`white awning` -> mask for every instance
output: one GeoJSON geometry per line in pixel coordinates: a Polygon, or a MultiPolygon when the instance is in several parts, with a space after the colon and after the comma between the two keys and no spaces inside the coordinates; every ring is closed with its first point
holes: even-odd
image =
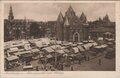
{"type": "Polygon", "coordinates": [[[10,56],[6,58],[8,61],[11,61],[19,59],[17,56],[10,56]]]}
{"type": "Polygon", "coordinates": [[[92,42],[93,46],[97,46],[98,45],[95,41],[93,44],[92,42]]]}
{"type": "Polygon", "coordinates": [[[104,44],[102,45],[93,47],[96,48],[105,48],[109,45],[104,44]]]}
{"type": "Polygon", "coordinates": [[[78,47],[80,51],[85,51],[85,49],[81,46],[76,46],[78,47]]]}
{"type": "Polygon", "coordinates": [[[89,40],[89,42],[95,42],[93,40],[89,40]]]}
{"type": "Polygon", "coordinates": [[[31,52],[39,52],[41,50],[37,49],[32,49],[31,52]]]}
{"type": "Polygon", "coordinates": [[[71,52],[67,49],[63,49],[64,52],[68,53],[71,52]]]}
{"type": "Polygon", "coordinates": [[[40,42],[35,42],[35,45],[38,47],[42,47],[42,42],[38,41],[40,42]]]}
{"type": "Polygon", "coordinates": [[[62,44],[62,41],[58,41],[55,43],[59,44],[62,44]]]}
{"type": "Polygon", "coordinates": [[[86,43],[85,45],[81,45],[86,49],[84,50],[89,50],[89,47],[86,43]]]}
{"type": "Polygon", "coordinates": [[[73,48],[72,48],[76,54],[77,53],[79,52],[79,49],[76,47],[75,47],[73,48]]]}
{"type": "Polygon", "coordinates": [[[56,50],[56,52],[61,53],[61,54],[65,53],[64,50],[56,50]]]}
{"type": "Polygon", "coordinates": [[[59,45],[54,45],[49,47],[51,47],[51,48],[55,50],[56,49],[61,49],[61,46],[59,45]]]}
{"type": "Polygon", "coordinates": [[[111,34],[111,32],[106,32],[103,34],[111,34]]]}
{"type": "Polygon", "coordinates": [[[45,57],[50,58],[54,57],[53,56],[49,54],[45,57]]]}
{"type": "Polygon", "coordinates": [[[80,42],[76,44],[82,45],[84,43],[80,42]]]}
{"type": "Polygon", "coordinates": [[[8,48],[11,50],[8,52],[14,52],[20,50],[16,47],[11,47],[13,48],[8,48]]]}
{"type": "Polygon", "coordinates": [[[23,51],[25,52],[21,52],[13,53],[16,55],[21,55],[31,53],[31,51],[23,51]]]}
{"type": "Polygon", "coordinates": [[[55,51],[50,47],[46,47],[42,49],[45,50],[50,53],[55,51]]]}
{"type": "Polygon", "coordinates": [[[24,47],[25,50],[29,50],[32,49],[30,45],[31,44],[25,44],[24,47]]]}
{"type": "Polygon", "coordinates": [[[26,65],[28,66],[23,66],[23,69],[33,68],[33,66],[31,65],[26,65]]]}

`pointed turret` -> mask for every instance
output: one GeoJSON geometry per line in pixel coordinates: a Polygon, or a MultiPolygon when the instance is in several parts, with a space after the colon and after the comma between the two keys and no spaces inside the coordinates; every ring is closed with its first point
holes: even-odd
{"type": "Polygon", "coordinates": [[[59,22],[63,22],[64,21],[62,13],[60,12],[58,17],[57,20],[59,22]]]}
{"type": "Polygon", "coordinates": [[[10,6],[10,9],[8,18],[11,22],[14,18],[12,8],[12,6],[10,6]]]}
{"type": "Polygon", "coordinates": [[[76,15],[71,5],[70,5],[68,9],[65,14],[66,18],[67,17],[69,18],[67,19],[75,17],[76,15]]]}
{"type": "Polygon", "coordinates": [[[65,19],[64,26],[69,26],[70,25],[67,17],[65,19]]]}
{"type": "Polygon", "coordinates": [[[99,17],[99,21],[102,21],[101,17],[99,17]]]}
{"type": "Polygon", "coordinates": [[[80,21],[84,23],[88,22],[87,21],[87,19],[84,13],[82,12],[81,16],[80,17],[80,21]]]}
{"type": "Polygon", "coordinates": [[[106,15],[103,19],[104,22],[110,22],[110,20],[108,14],[106,14],[106,15]]]}
{"type": "Polygon", "coordinates": [[[75,12],[74,11],[71,5],[70,5],[67,11],[71,12],[75,12]]]}

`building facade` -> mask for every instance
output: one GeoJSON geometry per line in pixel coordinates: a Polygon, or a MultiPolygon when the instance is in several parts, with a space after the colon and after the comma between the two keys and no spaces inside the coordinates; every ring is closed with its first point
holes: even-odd
{"type": "Polygon", "coordinates": [[[111,22],[108,15],[106,14],[105,18],[104,16],[103,19],[99,18],[99,19],[93,22],[90,22],[89,24],[90,28],[89,26],[90,33],[89,31],[90,34],[89,34],[91,38],[92,39],[96,39],[100,38],[107,39],[115,39],[115,22],[111,22]]]}
{"type": "Polygon", "coordinates": [[[64,17],[62,13],[63,12],[60,12],[56,21],[52,21],[42,22],[43,21],[38,22],[26,19],[27,18],[21,19],[14,19],[13,11],[11,6],[10,5],[10,10],[9,12],[8,19],[5,19],[4,22],[4,41],[16,40],[21,39],[28,39],[32,37],[33,38],[47,37],[52,38],[56,38],[57,40],[64,41],[78,42],[91,39],[99,39],[99,37],[111,39],[115,39],[115,22],[111,22],[108,15],[102,18],[104,19],[99,18],[98,20],[90,22],[89,20],[88,22],[86,15],[82,12],[80,16],[81,17],[78,17],[72,7],[73,6],[69,6],[68,10],[65,12],[64,17]]]}
{"type": "Polygon", "coordinates": [[[89,30],[88,25],[89,27],[87,20],[87,19],[84,13],[82,13],[80,17],[78,17],[72,7],[73,6],[69,6],[68,10],[65,12],[65,16],[64,17],[60,11],[60,13],[57,20],[56,31],[57,29],[56,36],[57,40],[68,41],[78,42],[81,41],[89,39],[88,38],[87,32],[88,33],[90,32],[86,30],[89,30]]]}
{"type": "Polygon", "coordinates": [[[92,22],[87,21],[87,19],[86,15],[82,12],[81,16],[79,17],[77,16],[75,12],[71,6],[70,5],[68,9],[65,13],[65,16],[62,16],[64,15],[60,12],[57,20],[56,29],[56,39],[58,40],[67,41],[78,42],[91,39],[99,39],[100,37],[105,38],[110,38],[115,39],[115,22],[111,22],[108,15],[106,15],[103,19],[99,18],[100,19],[92,22]]]}
{"type": "Polygon", "coordinates": [[[30,24],[26,19],[27,18],[23,19],[14,19],[13,10],[12,12],[12,8],[10,5],[10,9],[8,19],[5,19],[4,22],[4,39],[5,41],[14,40],[21,39],[25,39],[29,36],[30,30],[29,32],[30,24]]]}

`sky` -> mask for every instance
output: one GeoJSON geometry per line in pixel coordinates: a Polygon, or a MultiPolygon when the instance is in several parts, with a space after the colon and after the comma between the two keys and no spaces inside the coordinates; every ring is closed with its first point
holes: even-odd
{"type": "Polygon", "coordinates": [[[107,14],[108,14],[111,21],[115,21],[115,4],[113,3],[12,3],[8,4],[10,3],[5,3],[4,6],[4,18],[7,19],[9,14],[10,4],[12,7],[15,20],[16,19],[24,19],[26,16],[26,19],[29,19],[37,21],[53,21],[57,20],[58,14],[59,16],[60,10],[62,13],[64,17],[65,13],[70,5],[71,5],[73,9],[76,13],[76,14],[79,18],[82,12],[84,12],[84,13],[87,17],[88,21],[92,21],[96,20],[100,17],[102,18],[107,14]]]}

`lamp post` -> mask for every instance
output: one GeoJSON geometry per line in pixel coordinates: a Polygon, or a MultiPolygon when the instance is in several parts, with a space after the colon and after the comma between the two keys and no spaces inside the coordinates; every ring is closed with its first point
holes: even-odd
{"type": "Polygon", "coordinates": [[[39,26],[39,37],[41,37],[41,28],[43,27],[39,26]]]}
{"type": "Polygon", "coordinates": [[[57,64],[57,53],[56,52],[57,48],[56,43],[56,37],[55,39],[55,67],[57,64]]]}

